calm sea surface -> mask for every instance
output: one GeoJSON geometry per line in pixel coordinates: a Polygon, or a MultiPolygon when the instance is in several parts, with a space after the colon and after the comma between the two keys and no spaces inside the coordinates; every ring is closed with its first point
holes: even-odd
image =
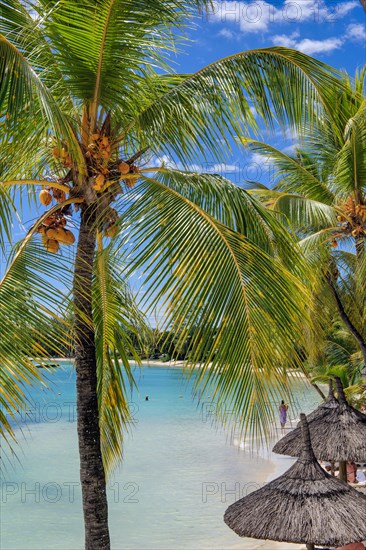
{"type": "MultiPolygon", "coordinates": [[[[215,428],[211,422],[213,407],[207,400],[200,408],[192,400],[191,387],[182,377],[182,370],[177,368],[145,367],[136,371],[139,389],[130,396],[136,425],[126,437],[123,464],[108,482],[109,511],[112,546],[114,550],[219,549],[253,548],[253,542],[240,539],[224,523],[222,517],[227,506],[245,494],[261,486],[276,470],[268,455],[250,457],[246,445],[215,428]]],[[[51,389],[32,391],[33,406],[26,412],[22,412],[23,425],[22,434],[17,430],[21,448],[18,452],[19,462],[4,453],[1,486],[1,549],[6,550],[74,550],[83,548],[83,529],[76,430],[75,391],[75,374],[70,364],[64,364],[50,375],[51,389]]],[[[306,412],[314,408],[319,401],[317,394],[301,385],[298,389],[293,411],[290,416],[298,416],[299,407],[306,412]]]]}

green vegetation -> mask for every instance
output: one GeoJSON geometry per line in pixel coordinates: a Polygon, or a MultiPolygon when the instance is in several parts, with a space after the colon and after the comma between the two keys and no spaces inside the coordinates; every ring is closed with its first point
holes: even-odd
{"type": "MultiPolygon", "coordinates": [[[[167,0],[66,0],[62,2],[5,0],[1,4],[0,42],[1,200],[0,205],[1,243],[11,238],[12,216],[24,213],[23,201],[36,216],[38,199],[34,187],[43,188],[39,199],[48,209],[38,218],[22,243],[17,243],[0,286],[0,324],[4,328],[0,344],[2,388],[1,403],[8,414],[25,400],[24,385],[41,381],[29,357],[42,357],[75,346],[78,411],[78,430],[87,550],[109,548],[105,475],[121,456],[124,431],[129,423],[127,384],[135,385],[127,357],[139,359],[134,345],[145,323],[126,282],[135,269],[144,275],[144,298],[152,309],[165,302],[164,330],[174,335],[177,354],[186,343],[191,366],[204,359],[197,381],[205,390],[214,391],[219,405],[227,404],[236,419],[241,419],[243,432],[268,435],[273,427],[273,415],[266,403],[289,391],[286,367],[302,367],[306,336],[313,334],[311,288],[316,281],[303,258],[297,241],[277,215],[240,188],[220,176],[168,169],[155,160],[165,152],[187,167],[195,158],[222,159],[222,150],[229,150],[233,139],[259,127],[250,109],[254,107],[260,121],[273,128],[276,121],[301,133],[304,125],[319,133],[323,127],[340,128],[339,110],[334,109],[335,90],[345,90],[353,102],[355,91],[341,83],[335,70],[301,53],[281,47],[244,52],[216,62],[193,75],[174,74],[165,55],[183,43],[183,28],[198,8],[206,9],[210,2],[167,0]],[[76,258],[64,252],[76,237],[76,258]]],[[[10,439],[14,434],[3,416],[3,429],[10,439]]]]}
{"type": "Polygon", "coordinates": [[[364,91],[365,68],[352,80],[345,74],[342,78],[345,87],[341,90],[334,89],[334,111],[332,120],[325,117],[322,128],[307,131],[294,155],[290,156],[266,144],[251,140],[244,140],[251,149],[271,159],[275,169],[276,185],[271,189],[251,184],[254,194],[264,201],[268,208],[284,216],[289,227],[295,230],[301,247],[316,275],[317,283],[313,290],[325,330],[326,340],[323,345],[313,346],[311,361],[318,368],[324,358],[326,366],[344,368],[344,382],[361,382],[361,372],[366,381],[366,255],[365,251],[366,233],[366,103],[364,91]]]}

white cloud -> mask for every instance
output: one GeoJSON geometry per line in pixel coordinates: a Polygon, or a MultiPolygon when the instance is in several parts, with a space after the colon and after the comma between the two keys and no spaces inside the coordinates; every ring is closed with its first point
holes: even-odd
{"type": "Polygon", "coordinates": [[[346,36],[351,40],[356,42],[360,42],[364,44],[365,44],[366,40],[366,29],[364,25],[360,24],[349,24],[346,30],[346,36]]]}
{"type": "Polygon", "coordinates": [[[296,153],[296,149],[299,145],[298,143],[294,143],[292,144],[287,146],[282,149],[282,152],[287,155],[290,156],[294,155],[296,153]]]}
{"type": "Polygon", "coordinates": [[[333,22],[346,16],[351,11],[360,5],[359,4],[358,0],[354,0],[339,2],[320,0],[285,0],[282,10],[283,16],[289,22],[299,22],[312,21],[320,23],[328,23],[333,22]]]}
{"type": "Polygon", "coordinates": [[[277,8],[271,4],[264,1],[253,1],[249,2],[233,1],[224,2],[220,1],[214,1],[212,11],[206,16],[209,22],[231,24],[237,26],[241,32],[250,33],[255,33],[267,31],[271,19],[277,17],[277,8]]]}
{"type": "Polygon", "coordinates": [[[329,53],[342,47],[344,43],[344,39],[336,37],[333,37],[322,40],[316,40],[305,38],[298,41],[298,33],[289,36],[287,35],[276,35],[272,37],[273,44],[290,48],[293,48],[309,55],[313,55],[317,53],[329,53]]]}
{"type": "Polygon", "coordinates": [[[218,36],[224,37],[225,38],[229,40],[232,40],[237,37],[237,33],[235,33],[229,29],[227,28],[223,28],[218,32],[218,36]]]}
{"type": "Polygon", "coordinates": [[[167,167],[173,169],[192,172],[201,173],[220,174],[223,176],[227,176],[231,174],[234,174],[240,171],[240,163],[231,164],[208,162],[202,162],[202,164],[191,164],[186,167],[180,162],[176,162],[171,159],[166,155],[159,156],[161,157],[156,157],[155,162],[156,165],[159,166],[163,164],[167,167]]]}
{"type": "Polygon", "coordinates": [[[271,24],[299,24],[307,22],[312,22],[321,24],[330,23],[343,18],[359,5],[358,0],[348,0],[339,2],[320,0],[283,0],[282,5],[279,1],[274,4],[262,0],[240,1],[230,1],[214,0],[212,8],[205,16],[207,22],[224,23],[225,27],[221,36],[228,38],[234,38],[234,33],[230,35],[228,25],[236,26],[241,33],[262,33],[267,32],[271,24]]]}

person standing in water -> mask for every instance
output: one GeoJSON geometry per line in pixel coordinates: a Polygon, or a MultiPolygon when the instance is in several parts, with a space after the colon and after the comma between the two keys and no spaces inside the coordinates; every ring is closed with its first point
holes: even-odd
{"type": "Polygon", "coordinates": [[[283,399],[279,408],[279,413],[281,428],[282,433],[284,434],[285,426],[287,419],[287,414],[288,406],[284,403],[283,399]]]}

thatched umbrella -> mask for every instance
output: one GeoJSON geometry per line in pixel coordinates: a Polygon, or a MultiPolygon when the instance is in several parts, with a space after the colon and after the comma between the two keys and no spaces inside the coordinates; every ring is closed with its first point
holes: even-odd
{"type": "Polygon", "coordinates": [[[301,454],[296,463],[283,475],[256,491],[234,503],[225,511],[224,522],[240,536],[284,542],[305,543],[310,550],[314,544],[334,546],[340,546],[353,542],[358,542],[366,539],[366,496],[341,481],[326,473],[316,461],[311,445],[309,430],[305,415],[301,413],[302,445],[301,454]]]}
{"type": "Polygon", "coordinates": [[[328,395],[325,401],[320,404],[314,411],[307,415],[307,421],[308,423],[313,420],[321,417],[330,409],[335,408],[339,406],[338,402],[334,395],[333,384],[333,380],[329,378],[329,386],[328,395]]]}
{"type": "MultiPolygon", "coordinates": [[[[338,394],[338,406],[326,407],[324,403],[322,410],[320,406],[309,418],[309,427],[314,454],[318,460],[361,462],[366,462],[366,415],[348,405],[344,393],[340,380],[336,379],[338,394]],[[318,410],[320,414],[315,414],[318,410]]],[[[272,449],[275,453],[298,457],[301,451],[302,446],[300,425],[284,436],[272,449]]]]}

